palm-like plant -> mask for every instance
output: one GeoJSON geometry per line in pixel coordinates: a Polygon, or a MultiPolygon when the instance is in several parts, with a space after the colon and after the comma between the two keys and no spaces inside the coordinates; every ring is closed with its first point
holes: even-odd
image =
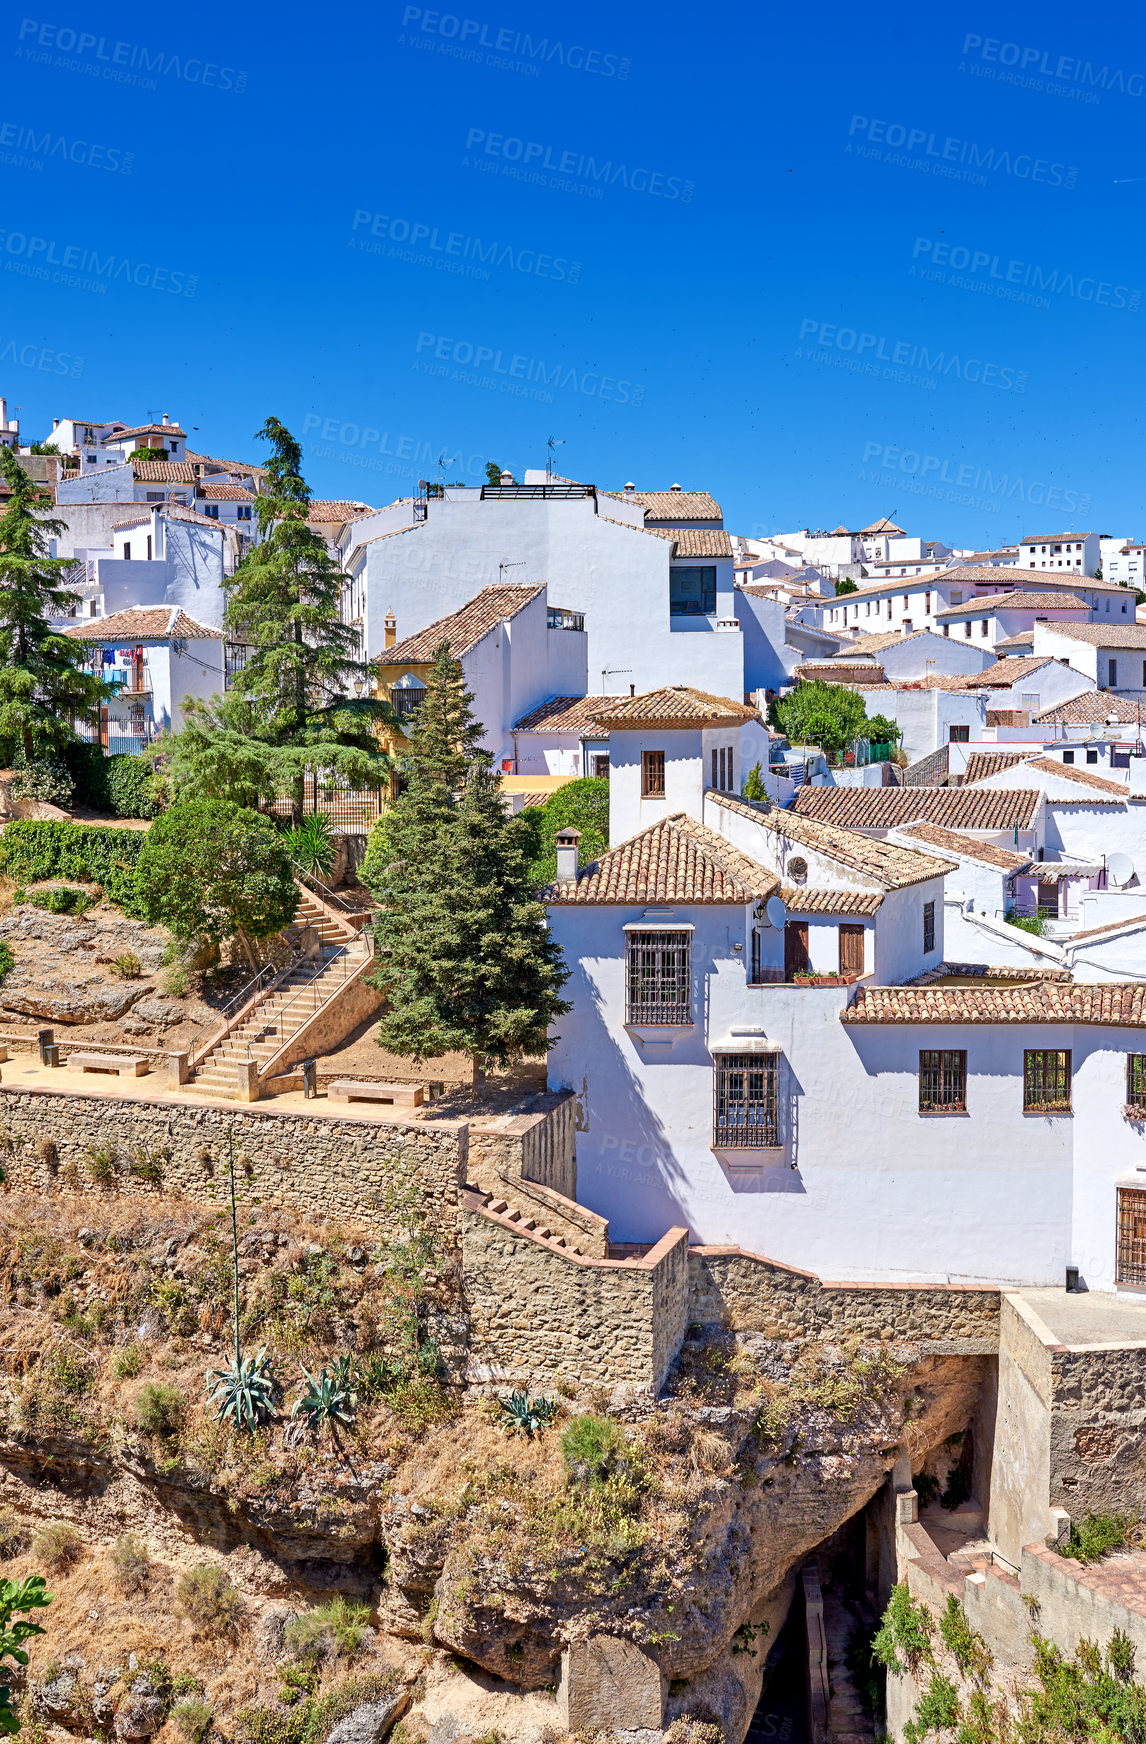
{"type": "Polygon", "coordinates": [[[292,1416],[305,1418],[310,1428],[320,1432],[328,1428],[334,1440],[338,1441],[338,1427],[351,1427],[356,1416],[358,1397],[352,1378],[350,1357],[344,1355],[330,1367],[323,1366],[317,1378],[304,1368],[302,1372],[308,1388],[292,1408],[292,1416]]]}
{"type": "Polygon", "coordinates": [[[237,1346],[235,1360],[224,1368],[209,1372],[207,1379],[208,1394],[220,1422],[231,1418],[236,1429],[254,1429],[266,1422],[274,1415],[274,1404],[277,1387],[266,1348],[262,1347],[252,1356],[243,1356],[237,1346]]]}
{"type": "Polygon", "coordinates": [[[558,1412],[558,1400],[537,1396],[530,1398],[526,1391],[513,1391],[509,1400],[499,1400],[502,1416],[499,1426],[502,1432],[524,1434],[530,1437],[553,1422],[558,1412]]]}
{"type": "Polygon", "coordinates": [[[286,845],[291,856],[308,874],[324,877],[328,876],[335,862],[336,854],[329,815],[317,812],[303,818],[302,822],[286,832],[286,845]]]}

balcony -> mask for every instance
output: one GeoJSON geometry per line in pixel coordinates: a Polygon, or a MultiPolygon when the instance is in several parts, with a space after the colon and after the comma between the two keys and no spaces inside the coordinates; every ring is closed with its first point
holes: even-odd
{"type": "Polygon", "coordinates": [[[547,628],[553,630],[569,630],[583,632],[585,627],[584,614],[563,609],[558,607],[550,606],[547,610],[547,628]]]}

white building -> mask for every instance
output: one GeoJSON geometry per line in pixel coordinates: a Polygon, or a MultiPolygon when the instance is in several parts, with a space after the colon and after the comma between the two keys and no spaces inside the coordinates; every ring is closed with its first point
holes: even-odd
{"type": "Polygon", "coordinates": [[[1048,573],[1027,569],[999,569],[989,565],[961,564],[925,577],[910,577],[863,584],[856,591],[825,603],[820,619],[823,629],[842,635],[851,630],[865,633],[888,629],[943,628],[939,614],[950,607],[973,606],[979,601],[1018,591],[1046,593],[1061,590],[1082,601],[1093,614],[1120,614],[1126,591],[1104,581],[1054,578],[1048,573]]]}
{"type": "Polygon", "coordinates": [[[1104,579],[1136,590],[1143,590],[1144,577],[1146,573],[1146,546],[1128,539],[1124,541],[1108,540],[1104,538],[1101,542],[1102,548],[1102,573],[1104,579]]]}
{"type": "Polygon", "coordinates": [[[20,438],[18,417],[9,421],[6,398],[0,397],[0,446],[18,450],[20,438]]]}
{"type": "MultiPolygon", "coordinates": [[[[1138,624],[1133,614],[1131,595],[1129,615],[1083,623],[1036,621],[1033,627],[1033,653],[1065,661],[1094,682],[1100,690],[1121,693],[1140,699],[1146,697],[1146,625],[1138,624]]],[[[1128,598],[1124,592],[1122,600],[1114,602],[1125,612],[1128,598]]]]}
{"type": "Polygon", "coordinates": [[[1055,535],[1026,535],[1019,541],[1020,563],[1033,570],[1071,570],[1084,576],[1093,576],[1101,561],[1099,535],[1093,532],[1078,533],[1068,532],[1055,535]]]}
{"type": "Polygon", "coordinates": [[[101,709],[99,741],[109,753],[142,751],[162,731],[178,732],[184,723],[183,702],[189,697],[204,699],[222,692],[225,686],[223,631],[194,621],[179,605],[125,609],[97,622],[83,622],[64,631],[67,636],[90,646],[89,667],[107,681],[120,685],[116,697],[101,709]]]}

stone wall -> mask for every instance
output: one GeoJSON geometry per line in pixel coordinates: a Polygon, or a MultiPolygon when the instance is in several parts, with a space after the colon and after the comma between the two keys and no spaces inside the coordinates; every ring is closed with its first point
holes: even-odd
{"type": "MultiPolygon", "coordinates": [[[[360,976],[352,979],[294,1035],[275,1067],[276,1072],[287,1072],[291,1066],[311,1056],[326,1056],[342,1045],[358,1026],[375,1015],[383,1004],[383,996],[360,976]]],[[[324,1079],[335,1075],[323,1072],[324,1079]]]]}
{"type": "Polygon", "coordinates": [[[510,1180],[525,1180],[550,1188],[569,1200],[576,1200],[577,1171],[574,1120],[575,1101],[571,1092],[561,1091],[537,1095],[528,1113],[480,1118],[471,1122],[469,1155],[472,1181],[492,1184],[498,1175],[510,1180]]]}
{"type": "Polygon", "coordinates": [[[1140,1517],[1146,1514],[1146,1347],[1127,1345],[1116,1348],[1066,1349],[1052,1347],[1049,1353],[1051,1375],[1050,1458],[1050,1505],[1064,1509],[1078,1521],[1089,1511],[1127,1513],[1140,1517]]]}
{"type": "Polygon", "coordinates": [[[655,1392],[662,1383],[684,1337],[687,1295],[687,1230],[673,1229],[640,1261],[621,1261],[578,1256],[536,1239],[485,1208],[478,1194],[462,1193],[463,1283],[471,1324],[470,1381],[550,1386],[561,1376],[655,1392]]]}
{"type": "Polygon", "coordinates": [[[689,1254],[689,1319],[696,1324],[762,1332],[773,1338],[889,1338],[926,1347],[929,1355],[993,1355],[998,1347],[1000,1292],[987,1287],[826,1283],[812,1273],[799,1271],[736,1247],[694,1247],[689,1254]]]}
{"type": "Polygon", "coordinates": [[[90,1095],[71,1088],[32,1090],[0,1084],[0,1144],[7,1181],[27,1191],[66,1187],[73,1178],[90,1189],[91,1150],[111,1150],[121,1163],[120,1190],[147,1194],[147,1184],[128,1173],[131,1160],[145,1155],[160,1163],[163,1187],[205,1200],[209,1184],[223,1180],[229,1133],[233,1128],[237,1171],[265,1203],[287,1205],[318,1216],[361,1221],[382,1229],[391,1221],[386,1207],[413,1198],[432,1227],[451,1244],[458,1236],[457,1192],[466,1177],[468,1129],[466,1122],[386,1123],[307,1116],[266,1105],[194,1105],[175,1097],[141,1101],[90,1095]],[[38,1148],[45,1139],[56,1147],[50,1171],[38,1148]]]}

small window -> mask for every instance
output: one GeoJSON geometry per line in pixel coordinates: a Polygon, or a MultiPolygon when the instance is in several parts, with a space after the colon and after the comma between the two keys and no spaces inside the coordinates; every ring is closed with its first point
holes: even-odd
{"type": "Polygon", "coordinates": [[[393,713],[402,720],[407,720],[416,715],[425,698],[425,687],[413,674],[407,674],[389,688],[389,702],[393,713]]]}
{"type": "Polygon", "coordinates": [[[1129,1108],[1146,1110],[1146,1054],[1128,1054],[1127,1059],[1127,1086],[1126,1099],[1129,1108]]]}
{"type": "Polygon", "coordinates": [[[610,761],[608,753],[594,753],[591,759],[591,765],[594,778],[609,780],[610,761]]]}
{"type": "Polygon", "coordinates": [[[933,952],[936,947],[935,916],[935,901],[930,901],[923,904],[923,947],[924,955],[933,952]]]}
{"type": "Polygon", "coordinates": [[[981,621],[981,634],[984,638],[988,636],[989,632],[989,621],[985,619],[981,621]]]}
{"type": "Polygon", "coordinates": [[[665,797],[665,755],[664,750],[642,751],[642,797],[665,797]]]}
{"type": "Polygon", "coordinates": [[[919,1111],[966,1112],[966,1050],[920,1050],[919,1057],[919,1111]]]}
{"type": "Polygon", "coordinates": [[[1135,1188],[1118,1188],[1117,1193],[1117,1244],[1116,1283],[1124,1285],[1146,1285],[1146,1190],[1135,1188]]]}
{"type": "Polygon", "coordinates": [[[638,929],[627,934],[627,973],[626,1022],[656,1025],[686,1025],[691,1023],[691,934],[686,931],[647,931],[638,929]]]}
{"type": "Polygon", "coordinates": [[[237,508],[237,518],[243,520],[251,521],[251,506],[246,504],[239,504],[237,508]]]}
{"type": "Polygon", "coordinates": [[[780,1145],[778,1114],[778,1055],[715,1055],[714,1094],[714,1146],[722,1148],[770,1148],[780,1145]]]}
{"type": "Polygon", "coordinates": [[[713,748],[711,752],[711,780],[710,784],[713,789],[719,790],[719,755],[717,749],[713,748]]]}
{"type": "Polygon", "coordinates": [[[949,729],[949,743],[969,743],[969,724],[950,724],[949,729]]]}
{"type": "Polygon", "coordinates": [[[1086,752],[1086,760],[1087,764],[1097,764],[1098,760],[1098,753],[1096,749],[1088,749],[1086,752]]]}
{"type": "Polygon", "coordinates": [[[1072,750],[1063,751],[1062,760],[1064,764],[1073,764],[1075,760],[1075,752],[1072,750]]]}
{"type": "Polygon", "coordinates": [[[670,569],[670,615],[710,615],[716,612],[716,566],[691,567],[675,566],[670,569]]]}
{"type": "Polygon", "coordinates": [[[964,628],[964,632],[965,638],[971,638],[973,631],[972,621],[969,619],[965,621],[964,628]]]}
{"type": "Polygon", "coordinates": [[[129,541],[125,541],[123,547],[123,559],[127,561],[131,561],[131,544],[129,541]]]}
{"type": "Polygon", "coordinates": [[[865,966],[865,927],[859,924],[841,924],[839,928],[839,973],[844,974],[853,973],[857,975],[863,975],[865,966]]]}
{"type": "Polygon", "coordinates": [[[1117,661],[1111,657],[1108,662],[1108,683],[1111,688],[1116,687],[1118,682],[1117,661]]]}
{"type": "Polygon", "coordinates": [[[1024,1111],[1069,1112],[1071,1105],[1071,1050],[1029,1049],[1024,1052],[1024,1111]]]}

